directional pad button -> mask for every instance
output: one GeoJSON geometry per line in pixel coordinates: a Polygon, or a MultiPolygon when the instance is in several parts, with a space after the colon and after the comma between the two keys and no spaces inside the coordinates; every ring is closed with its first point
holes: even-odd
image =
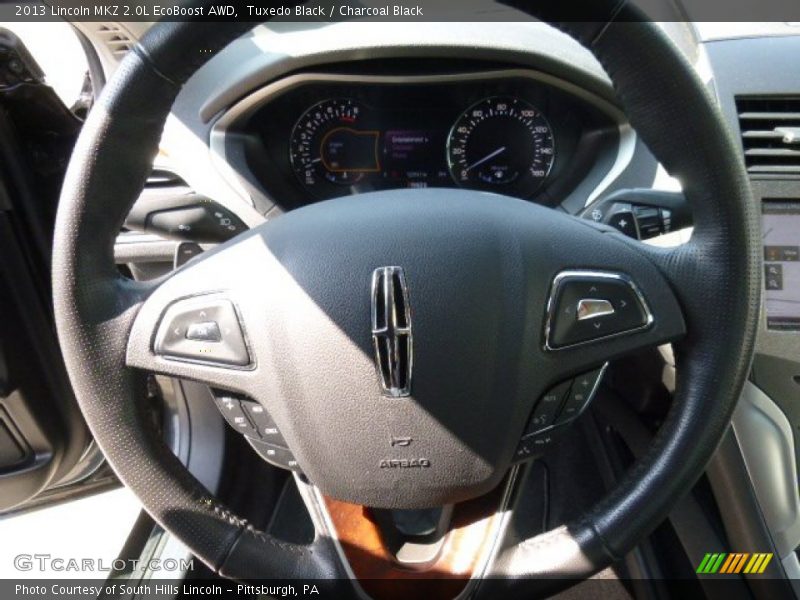
{"type": "Polygon", "coordinates": [[[230,300],[218,297],[202,296],[178,301],[169,306],[161,320],[154,345],[154,353],[170,358],[223,365],[238,366],[248,366],[251,361],[234,305],[230,300]]]}
{"type": "Polygon", "coordinates": [[[558,349],[644,328],[653,321],[644,298],[632,280],[623,274],[599,272],[565,271],[558,275],[554,282],[549,305],[546,330],[546,344],[548,349],[558,349]]]}

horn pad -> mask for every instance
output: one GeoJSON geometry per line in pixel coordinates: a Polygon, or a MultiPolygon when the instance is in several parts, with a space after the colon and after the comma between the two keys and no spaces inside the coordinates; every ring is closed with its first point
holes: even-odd
{"type": "Polygon", "coordinates": [[[268,224],[259,232],[269,254],[259,269],[270,284],[261,308],[266,352],[259,355],[260,369],[267,369],[262,400],[269,409],[309,478],[329,495],[361,504],[398,508],[435,506],[485,493],[499,482],[508,467],[537,392],[535,371],[550,273],[539,273],[531,251],[539,229],[553,223],[552,212],[518,200],[488,194],[454,190],[386,191],[332,200],[294,211],[268,224]]]}

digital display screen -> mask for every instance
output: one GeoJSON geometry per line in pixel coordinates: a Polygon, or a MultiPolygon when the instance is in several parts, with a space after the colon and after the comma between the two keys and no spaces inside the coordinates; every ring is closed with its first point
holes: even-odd
{"type": "Polygon", "coordinates": [[[783,331],[800,331],[800,201],[764,200],[762,207],[764,266],[764,283],[766,291],[766,312],[768,329],[783,331]]]}
{"type": "Polygon", "coordinates": [[[442,132],[434,130],[389,130],[384,133],[384,177],[391,183],[392,187],[431,187],[451,184],[450,178],[444,158],[443,148],[446,141],[442,132]]]}

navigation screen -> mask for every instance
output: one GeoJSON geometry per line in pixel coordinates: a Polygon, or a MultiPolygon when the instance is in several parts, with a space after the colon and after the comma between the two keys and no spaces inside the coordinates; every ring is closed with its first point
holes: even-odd
{"type": "Polygon", "coordinates": [[[777,201],[769,200],[763,202],[763,236],[767,325],[769,329],[787,331],[800,331],[800,201],[777,201]]]}

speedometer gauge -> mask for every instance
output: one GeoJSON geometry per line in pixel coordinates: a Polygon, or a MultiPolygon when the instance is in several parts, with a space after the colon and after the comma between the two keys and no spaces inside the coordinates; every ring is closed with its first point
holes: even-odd
{"type": "Polygon", "coordinates": [[[447,145],[448,165],[453,179],[463,187],[495,191],[524,197],[529,196],[542,184],[551,169],[554,159],[554,140],[553,133],[546,119],[538,109],[521,99],[510,97],[489,97],[473,105],[462,114],[451,129],[447,145]]]}
{"type": "Polygon", "coordinates": [[[351,99],[333,99],[321,102],[308,109],[300,118],[292,131],[290,143],[290,157],[293,169],[301,182],[311,189],[324,182],[343,186],[356,184],[368,175],[380,172],[379,143],[379,131],[365,128],[361,124],[365,108],[351,99]]]}

